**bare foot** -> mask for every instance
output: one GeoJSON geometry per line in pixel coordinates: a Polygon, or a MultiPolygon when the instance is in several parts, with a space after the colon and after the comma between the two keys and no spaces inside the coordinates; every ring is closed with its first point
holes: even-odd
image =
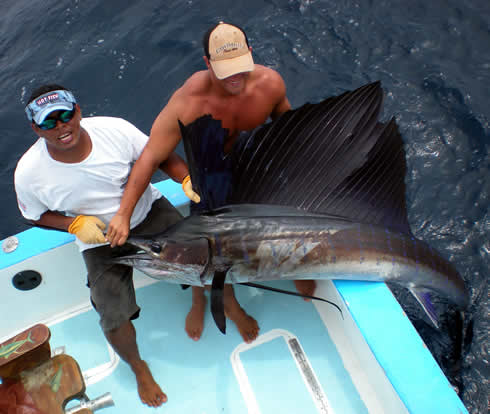
{"type": "Polygon", "coordinates": [[[142,402],[147,405],[152,407],[156,407],[160,406],[167,401],[167,397],[160,387],[155,381],[148,366],[145,361],[141,361],[132,366],[133,372],[135,373],[139,395],[142,402]]]}
{"type": "Polygon", "coordinates": [[[193,287],[192,300],[192,305],[190,310],[186,318],[185,329],[189,337],[195,341],[199,340],[202,334],[203,330],[205,309],[206,305],[206,299],[204,295],[204,289],[197,287],[193,287]]]}
{"type": "Polygon", "coordinates": [[[238,330],[244,341],[244,342],[249,343],[253,342],[257,338],[260,329],[256,320],[245,312],[240,306],[238,309],[234,309],[232,312],[225,312],[225,314],[228,318],[234,322],[238,330]]]}
{"type": "Polygon", "coordinates": [[[238,329],[241,336],[246,343],[252,343],[257,337],[260,329],[256,320],[245,312],[238,302],[235,296],[233,287],[229,284],[225,284],[224,289],[224,306],[225,316],[234,322],[238,329]]]}
{"type": "MultiPolygon", "coordinates": [[[[297,290],[299,294],[311,296],[313,295],[316,288],[316,284],[315,280],[294,280],[295,285],[297,290]]],[[[307,298],[302,298],[306,301],[311,301],[311,299],[307,298]]]]}

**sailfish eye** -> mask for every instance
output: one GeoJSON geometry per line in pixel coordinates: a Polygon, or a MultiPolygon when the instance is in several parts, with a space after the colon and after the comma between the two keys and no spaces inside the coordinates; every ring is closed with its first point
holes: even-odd
{"type": "Polygon", "coordinates": [[[152,252],[157,254],[161,253],[162,249],[161,245],[159,243],[155,242],[153,242],[150,246],[150,248],[152,252]]]}

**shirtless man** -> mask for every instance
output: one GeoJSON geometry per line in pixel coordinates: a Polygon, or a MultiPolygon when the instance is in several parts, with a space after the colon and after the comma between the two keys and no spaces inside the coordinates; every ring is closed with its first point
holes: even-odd
{"type": "MultiPolygon", "coordinates": [[[[127,185],[118,211],[108,226],[107,237],[113,246],[121,245],[126,241],[129,231],[129,222],[134,206],[159,165],[166,160],[167,168],[173,167],[183,172],[182,160],[173,152],[181,138],[179,119],[185,126],[204,115],[210,114],[213,118],[221,121],[223,127],[228,129],[229,137],[225,145],[225,152],[230,150],[236,138],[241,131],[250,131],[267,121],[269,117],[273,119],[292,108],[286,96],[286,88],[283,79],[276,71],[263,66],[254,64],[247,38],[243,30],[238,27],[221,22],[208,30],[203,38],[204,58],[207,70],[196,72],[175,92],[154,122],[148,143],[133,169],[127,185]]],[[[252,342],[258,335],[259,328],[257,322],[242,309],[236,300],[232,286],[227,284],[224,291],[225,315],[235,323],[245,342],[252,342]]],[[[192,287],[192,307],[186,319],[186,332],[193,340],[198,340],[202,333],[206,300],[203,287],[192,287]]],[[[315,281],[297,281],[296,286],[300,293],[311,295],[315,288],[315,281]]],[[[195,202],[199,202],[199,197],[193,190],[187,174],[183,177],[183,187],[187,196],[195,202]]]]}

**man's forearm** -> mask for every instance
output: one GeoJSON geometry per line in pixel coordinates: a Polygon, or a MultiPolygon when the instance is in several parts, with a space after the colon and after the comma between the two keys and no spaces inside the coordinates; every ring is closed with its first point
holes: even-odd
{"type": "Polygon", "coordinates": [[[176,153],[172,152],[166,161],[163,162],[159,167],[162,171],[166,173],[170,178],[176,182],[181,183],[185,177],[189,174],[189,171],[187,165],[183,159],[176,153]]]}
{"type": "Polygon", "coordinates": [[[66,231],[74,219],[74,217],[70,217],[63,215],[60,213],[51,211],[47,211],[41,215],[40,219],[36,221],[32,220],[33,225],[48,227],[61,230],[66,231]]]}

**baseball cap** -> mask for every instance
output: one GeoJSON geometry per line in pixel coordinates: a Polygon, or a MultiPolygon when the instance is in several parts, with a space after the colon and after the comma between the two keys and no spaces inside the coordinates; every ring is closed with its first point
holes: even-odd
{"type": "Polygon", "coordinates": [[[218,79],[223,79],[236,74],[244,72],[250,72],[254,70],[254,62],[244,34],[238,27],[228,24],[220,22],[210,34],[209,39],[209,57],[210,64],[215,74],[218,79]]]}
{"type": "Polygon", "coordinates": [[[39,126],[51,112],[59,110],[72,110],[77,101],[71,91],[63,90],[56,90],[43,94],[36,98],[27,105],[25,109],[26,115],[30,122],[34,121],[39,126]]]}

